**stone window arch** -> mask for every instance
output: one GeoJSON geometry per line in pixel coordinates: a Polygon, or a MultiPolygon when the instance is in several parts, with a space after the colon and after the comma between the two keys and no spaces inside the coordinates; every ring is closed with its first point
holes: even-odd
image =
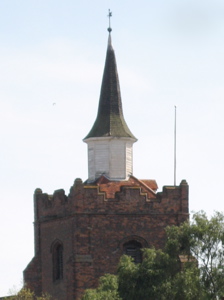
{"type": "Polygon", "coordinates": [[[135,240],[130,240],[123,244],[123,253],[127,255],[132,257],[134,262],[137,263],[141,263],[142,261],[142,253],[141,249],[143,248],[141,243],[135,240]]]}
{"type": "Polygon", "coordinates": [[[63,243],[58,240],[56,240],[52,245],[51,249],[52,255],[52,261],[53,271],[52,269],[53,277],[53,281],[63,280],[63,243]]]}

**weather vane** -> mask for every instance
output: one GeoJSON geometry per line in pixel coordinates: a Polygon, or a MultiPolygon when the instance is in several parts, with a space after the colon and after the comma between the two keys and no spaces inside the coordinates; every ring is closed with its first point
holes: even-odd
{"type": "Polygon", "coordinates": [[[110,22],[110,18],[112,17],[112,13],[109,8],[108,19],[109,17],[109,25],[108,32],[110,33],[112,30],[110,22]]]}

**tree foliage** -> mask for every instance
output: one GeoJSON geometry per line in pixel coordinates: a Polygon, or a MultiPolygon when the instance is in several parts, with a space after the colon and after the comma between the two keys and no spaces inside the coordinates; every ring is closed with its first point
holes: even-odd
{"type": "Polygon", "coordinates": [[[222,213],[216,212],[209,220],[204,212],[200,212],[193,215],[191,224],[187,223],[182,224],[180,227],[173,226],[167,228],[167,233],[168,239],[166,245],[166,251],[172,255],[180,253],[187,255],[192,255],[197,260],[200,273],[200,288],[203,295],[203,299],[215,299],[223,297],[224,293],[224,216],[222,213]]]}
{"type": "Polygon", "coordinates": [[[209,219],[203,211],[193,215],[191,222],[186,222],[178,226],[171,226],[166,228],[167,240],[164,250],[148,249],[143,249],[143,260],[141,264],[135,264],[130,257],[123,255],[118,266],[117,275],[106,275],[100,279],[100,283],[98,288],[94,290],[87,290],[82,300],[120,299],[125,300],[163,300],[167,299],[172,300],[202,300],[223,299],[224,293],[224,215],[217,212],[209,219]]]}
{"type": "Polygon", "coordinates": [[[118,268],[118,291],[122,299],[134,300],[139,299],[143,300],[158,299],[163,300],[167,299],[180,300],[178,299],[187,300],[199,299],[198,284],[198,271],[195,265],[195,261],[191,262],[187,262],[182,272],[180,272],[180,262],[178,257],[174,258],[164,251],[153,249],[143,249],[143,256],[144,258],[142,264],[136,264],[132,261],[131,257],[123,256],[120,261],[118,268]],[[191,295],[189,298],[189,290],[191,290],[191,295]]]}
{"type": "Polygon", "coordinates": [[[100,278],[99,282],[99,286],[96,290],[92,289],[87,290],[82,298],[82,300],[123,300],[119,297],[118,290],[118,285],[117,276],[109,274],[107,274],[100,278]]]}
{"type": "MultiPolygon", "coordinates": [[[[10,299],[11,300],[53,300],[53,298],[49,295],[45,293],[41,296],[40,297],[36,296],[35,296],[34,292],[33,292],[29,289],[24,288],[18,292],[15,296],[11,296],[10,299]]],[[[56,300],[55,298],[54,300],[56,300]]]]}

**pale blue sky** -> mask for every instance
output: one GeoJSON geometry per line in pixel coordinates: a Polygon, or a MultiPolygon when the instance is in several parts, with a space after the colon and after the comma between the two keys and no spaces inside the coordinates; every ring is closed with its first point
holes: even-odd
{"type": "Polygon", "coordinates": [[[22,278],[22,272],[33,256],[33,192],[38,186],[51,195],[55,189],[64,188],[67,194],[75,178],[87,179],[87,147],[82,141],[91,128],[96,116],[107,43],[108,8],[112,9],[112,42],[116,53],[125,118],[129,127],[138,140],[134,147],[134,175],[140,179],[156,179],[161,191],[162,185],[173,185],[173,139],[174,105],[177,105],[177,183],[186,178],[190,186],[190,211],[204,209],[209,215],[215,210],[224,211],[224,199],[222,192],[224,174],[224,119],[224,0],[198,1],[184,0],[96,1],[0,0],[0,129],[1,145],[0,152],[1,212],[0,225],[1,245],[0,266],[1,264],[0,296],[7,295],[9,289],[16,285],[19,289],[22,278]]]}

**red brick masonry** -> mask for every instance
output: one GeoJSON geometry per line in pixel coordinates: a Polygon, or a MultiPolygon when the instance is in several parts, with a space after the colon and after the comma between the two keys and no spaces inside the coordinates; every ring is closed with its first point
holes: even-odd
{"type": "Polygon", "coordinates": [[[99,277],[106,273],[114,273],[120,258],[123,253],[123,245],[128,241],[134,240],[141,243],[144,248],[154,246],[158,248],[163,247],[165,239],[165,227],[169,225],[177,225],[188,219],[188,184],[184,179],[179,186],[164,186],[162,192],[156,193],[157,185],[154,180],[139,180],[132,175],[128,181],[112,182],[102,176],[94,184],[83,183],[81,179],[76,179],[67,197],[64,190],[56,190],[53,195],[44,194],[40,189],[36,189],[34,196],[35,218],[34,226],[35,230],[35,256],[24,271],[24,278],[26,285],[38,294],[45,291],[51,294],[55,299],[62,300],[78,299],[85,289],[96,287],[99,277]],[[53,268],[52,247],[58,240],[63,246],[63,279],[54,282],[52,272],[53,268]]]}

